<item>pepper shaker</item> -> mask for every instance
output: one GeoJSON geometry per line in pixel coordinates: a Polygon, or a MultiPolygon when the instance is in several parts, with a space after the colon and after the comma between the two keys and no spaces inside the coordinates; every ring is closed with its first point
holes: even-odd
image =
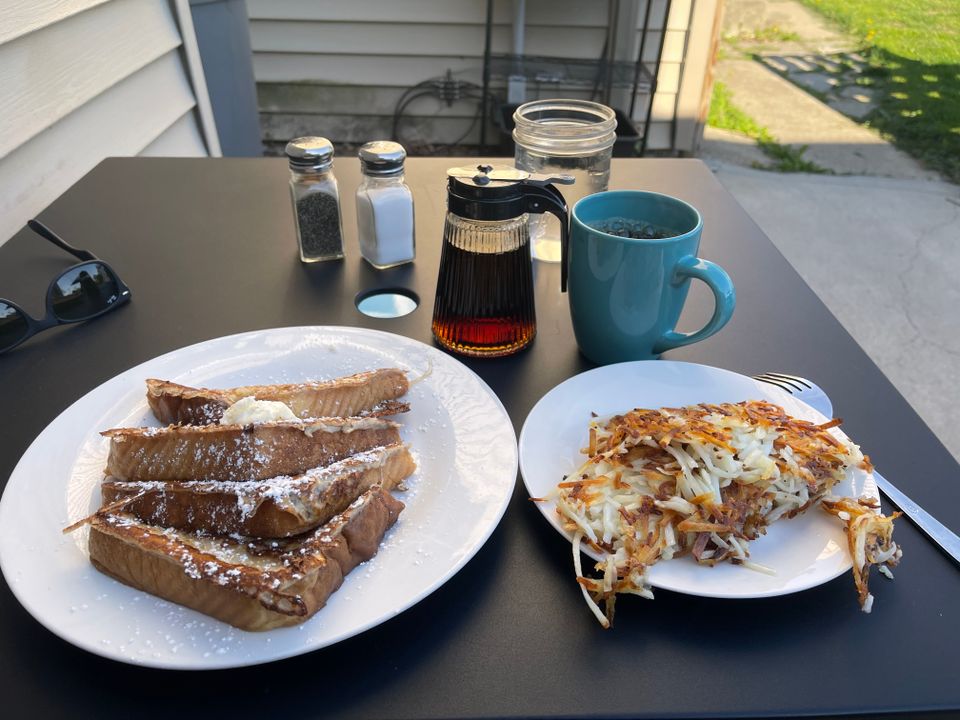
{"type": "Polygon", "coordinates": [[[328,139],[321,137],[300,137],[289,142],[285,149],[290,169],[290,185],[295,211],[295,217],[301,262],[308,263],[324,260],[339,259],[343,257],[343,236],[338,183],[333,171],[334,147],[328,139]]]}
{"type": "Polygon", "coordinates": [[[413,261],[415,257],[414,207],[412,194],[404,179],[404,161],[407,153],[400,144],[389,141],[374,141],[366,144],[360,148],[359,155],[363,175],[356,197],[359,239],[361,254],[370,264],[380,270],[413,261]]]}

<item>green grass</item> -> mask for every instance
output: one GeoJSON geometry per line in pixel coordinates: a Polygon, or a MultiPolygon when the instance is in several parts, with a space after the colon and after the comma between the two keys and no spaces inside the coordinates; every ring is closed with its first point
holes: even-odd
{"type": "Polygon", "coordinates": [[[900,147],[956,182],[960,182],[960,0],[802,0],[805,4],[862,39],[870,66],[866,71],[879,95],[879,108],[868,117],[868,124],[877,129],[900,147]]]}
{"type": "Polygon", "coordinates": [[[714,82],[708,118],[708,124],[714,127],[734,131],[757,139],[768,132],[733,103],[731,93],[724,83],[718,80],[714,82]]]}
{"type": "Polygon", "coordinates": [[[799,40],[800,36],[796,32],[787,30],[777,25],[767,25],[767,26],[755,28],[751,30],[740,30],[736,33],[724,36],[724,40],[728,42],[768,43],[777,42],[787,42],[799,40]]]}
{"type": "Polygon", "coordinates": [[[708,120],[709,125],[739,133],[754,139],[761,151],[773,161],[772,165],[756,167],[784,172],[824,173],[828,170],[802,157],[807,146],[797,148],[778,143],[766,128],[760,125],[752,118],[734,104],[731,93],[724,83],[715,80],[713,88],[708,120]]]}

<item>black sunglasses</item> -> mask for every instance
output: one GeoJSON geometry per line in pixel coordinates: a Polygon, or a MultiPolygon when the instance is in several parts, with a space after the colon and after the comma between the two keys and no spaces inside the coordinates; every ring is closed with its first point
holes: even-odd
{"type": "Polygon", "coordinates": [[[46,297],[46,315],[39,320],[32,317],[11,301],[0,298],[0,354],[12,349],[38,333],[63,324],[81,322],[95,318],[128,302],[132,293],[108,264],[98,259],[90,252],[72,247],[39,221],[31,220],[27,224],[32,231],[83,261],[62,272],[50,283],[46,297]]]}

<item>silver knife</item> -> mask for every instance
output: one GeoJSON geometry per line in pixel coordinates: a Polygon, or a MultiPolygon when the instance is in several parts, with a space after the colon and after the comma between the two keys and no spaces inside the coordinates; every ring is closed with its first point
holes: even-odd
{"type": "Polygon", "coordinates": [[[960,537],[945,526],[874,470],[873,475],[880,490],[933,541],[945,552],[953,558],[956,562],[960,563],[960,537]]]}

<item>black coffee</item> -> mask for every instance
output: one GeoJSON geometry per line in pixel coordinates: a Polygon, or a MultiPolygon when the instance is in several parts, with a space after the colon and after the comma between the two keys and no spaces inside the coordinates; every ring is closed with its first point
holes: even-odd
{"type": "Polygon", "coordinates": [[[613,217],[588,224],[592,228],[601,232],[619,237],[638,239],[661,239],[674,237],[682,233],[640,220],[620,217],[613,217]]]}

